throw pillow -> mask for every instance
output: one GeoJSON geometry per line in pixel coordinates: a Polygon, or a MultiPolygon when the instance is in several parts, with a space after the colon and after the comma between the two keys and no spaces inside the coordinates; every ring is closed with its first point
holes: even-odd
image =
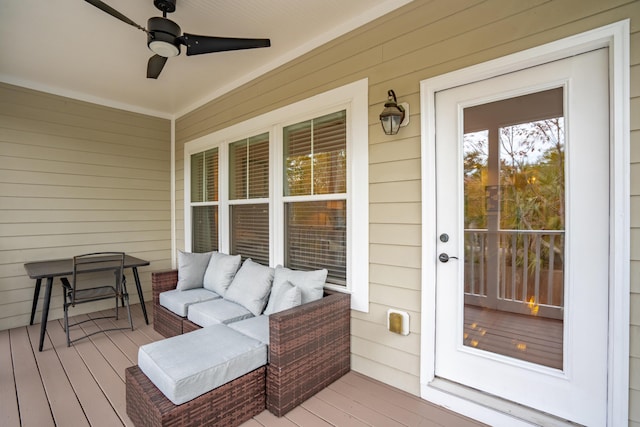
{"type": "Polygon", "coordinates": [[[185,290],[202,287],[204,275],[211,256],[211,252],[205,253],[192,253],[180,251],[178,253],[178,280],[176,288],[180,290],[185,290]]]}
{"type": "Polygon", "coordinates": [[[265,315],[269,315],[295,307],[299,306],[301,303],[301,292],[299,288],[288,281],[286,281],[277,288],[272,290],[267,307],[264,312],[265,315]]]}
{"type": "Polygon", "coordinates": [[[225,299],[241,305],[251,312],[256,316],[261,314],[266,304],[274,275],[274,269],[254,262],[248,257],[244,262],[236,274],[224,297],[225,299]]]}
{"type": "Polygon", "coordinates": [[[242,256],[238,255],[233,256],[217,252],[213,252],[212,254],[204,275],[203,284],[204,288],[208,289],[215,292],[220,296],[224,296],[240,265],[242,256]]]}
{"type": "Polygon", "coordinates": [[[277,266],[274,273],[273,288],[274,293],[287,281],[299,288],[301,292],[301,303],[303,304],[320,299],[322,298],[325,281],[329,270],[325,269],[310,271],[294,270],[281,266],[277,266]]]}

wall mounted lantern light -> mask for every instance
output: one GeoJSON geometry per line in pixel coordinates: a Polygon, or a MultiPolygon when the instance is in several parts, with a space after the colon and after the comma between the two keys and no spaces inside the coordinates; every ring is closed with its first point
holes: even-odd
{"type": "Polygon", "coordinates": [[[398,133],[400,127],[403,127],[407,125],[409,121],[409,104],[405,102],[398,105],[395,93],[393,90],[388,90],[388,99],[384,106],[385,107],[379,117],[383,130],[386,135],[394,135],[398,133]]]}

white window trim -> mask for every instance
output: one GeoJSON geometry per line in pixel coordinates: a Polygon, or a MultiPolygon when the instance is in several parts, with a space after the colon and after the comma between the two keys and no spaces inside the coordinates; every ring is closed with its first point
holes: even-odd
{"type": "MultiPolygon", "coordinates": [[[[278,189],[282,188],[282,156],[283,152],[282,129],[287,125],[306,120],[343,109],[347,109],[347,158],[349,162],[347,181],[347,290],[351,295],[351,309],[369,312],[369,219],[368,174],[368,78],[357,81],[286,106],[204,136],[184,144],[184,220],[185,248],[191,248],[190,156],[195,153],[216,147],[220,149],[219,190],[226,193],[227,178],[222,172],[228,154],[227,149],[229,143],[254,135],[270,132],[270,192],[272,196],[270,236],[283,236],[284,216],[283,207],[284,197],[278,189]]],[[[272,266],[284,263],[283,239],[271,239],[270,259],[272,266]]],[[[228,199],[221,193],[219,197],[219,221],[221,230],[228,230],[228,199]]],[[[219,250],[228,252],[229,246],[228,233],[220,232],[219,250]]],[[[339,291],[346,291],[344,286],[328,286],[339,291]]]]}
{"type": "Polygon", "coordinates": [[[521,409],[500,401],[475,402],[440,386],[435,375],[435,271],[433,263],[437,256],[435,245],[425,244],[436,240],[435,199],[435,94],[439,91],[586,52],[603,47],[609,47],[610,69],[611,118],[610,122],[611,148],[611,197],[609,325],[608,372],[608,426],[627,425],[629,413],[628,403],[629,387],[630,239],[630,148],[629,19],[619,22],[501,58],[422,81],[420,85],[421,94],[422,162],[422,314],[421,367],[420,371],[421,397],[477,420],[493,425],[531,425],[518,417],[521,409]]]}

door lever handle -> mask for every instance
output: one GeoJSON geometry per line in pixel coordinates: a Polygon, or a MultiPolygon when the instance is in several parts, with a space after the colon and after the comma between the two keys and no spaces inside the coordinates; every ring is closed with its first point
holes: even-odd
{"type": "Polygon", "coordinates": [[[441,253],[438,257],[439,261],[445,263],[449,261],[451,259],[458,259],[458,257],[453,256],[449,256],[449,255],[445,253],[441,253]]]}

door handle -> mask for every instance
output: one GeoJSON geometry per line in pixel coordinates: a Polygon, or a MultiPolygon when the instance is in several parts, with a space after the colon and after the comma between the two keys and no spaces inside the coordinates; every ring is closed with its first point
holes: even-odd
{"type": "Polygon", "coordinates": [[[451,259],[458,259],[458,257],[453,256],[449,256],[449,255],[445,253],[441,253],[438,257],[439,261],[445,263],[449,261],[451,259]]]}

